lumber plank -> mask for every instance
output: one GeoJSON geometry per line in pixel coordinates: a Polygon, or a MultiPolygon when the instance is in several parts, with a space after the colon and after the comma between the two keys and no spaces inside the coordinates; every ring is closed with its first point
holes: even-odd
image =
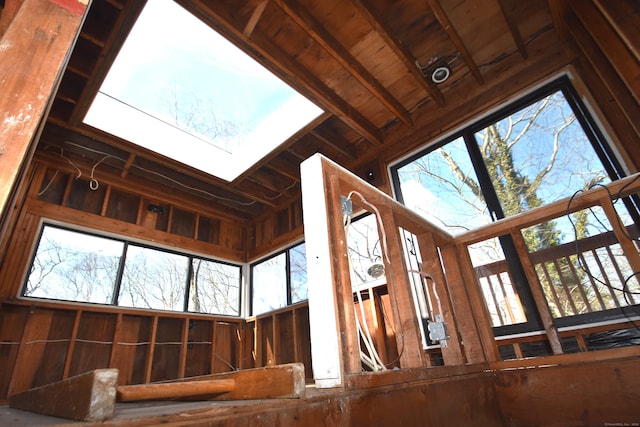
{"type": "Polygon", "coordinates": [[[304,396],[306,388],[304,367],[303,363],[292,363],[258,368],[248,369],[224,373],[207,375],[187,378],[178,381],[183,382],[231,379],[235,381],[235,388],[226,392],[213,397],[217,400],[234,400],[280,398],[299,398],[304,396]]]}
{"type": "Polygon", "coordinates": [[[127,402],[152,400],[179,399],[189,397],[197,397],[202,400],[208,400],[208,398],[220,393],[231,392],[235,387],[236,381],[233,379],[214,379],[210,380],[205,380],[182,382],[163,383],[145,384],[122,386],[117,387],[117,401],[122,402],[127,402]]]}
{"type": "Polygon", "coordinates": [[[10,407],[43,414],[83,421],[102,421],[112,417],[115,409],[116,393],[118,374],[118,369],[99,369],[60,381],[25,391],[11,396],[9,402],[10,407]]]}

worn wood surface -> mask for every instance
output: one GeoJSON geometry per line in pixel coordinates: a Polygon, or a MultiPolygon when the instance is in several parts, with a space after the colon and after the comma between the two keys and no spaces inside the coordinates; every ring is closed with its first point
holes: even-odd
{"type": "Polygon", "coordinates": [[[299,398],[304,397],[306,389],[304,367],[301,363],[290,363],[259,368],[245,369],[231,372],[186,378],[180,382],[202,381],[231,380],[235,381],[235,387],[217,396],[216,399],[225,400],[265,399],[278,398],[299,398]]]}
{"type": "Polygon", "coordinates": [[[215,379],[211,380],[203,380],[183,382],[167,383],[145,384],[122,386],[117,386],[117,400],[121,402],[126,402],[150,400],[183,399],[181,398],[197,398],[202,400],[206,400],[215,396],[221,393],[232,392],[235,388],[236,382],[232,379],[215,379]]]}
{"type": "Polygon", "coordinates": [[[115,409],[117,380],[118,376],[118,371],[114,369],[99,369],[47,385],[25,391],[11,396],[9,402],[11,407],[38,413],[84,421],[102,421],[112,417],[115,409]]]}
{"type": "MultiPolygon", "coordinates": [[[[19,6],[8,26],[0,35],[0,79],[3,83],[3,94],[0,98],[0,118],[2,122],[0,129],[0,207],[0,235],[4,233],[7,216],[6,209],[32,156],[36,143],[34,139],[47,109],[51,103],[54,90],[68,59],[68,55],[81,23],[85,5],[81,5],[81,13],[71,13],[66,6],[47,0],[24,0],[19,6]]],[[[11,1],[7,6],[15,6],[16,2],[11,1]]],[[[8,16],[14,12],[8,10],[8,16]]]]}

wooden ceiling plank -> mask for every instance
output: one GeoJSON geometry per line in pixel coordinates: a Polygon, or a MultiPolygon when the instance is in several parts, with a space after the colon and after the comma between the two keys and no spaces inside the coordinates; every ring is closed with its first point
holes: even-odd
{"type": "Polygon", "coordinates": [[[607,19],[609,25],[614,28],[617,35],[623,40],[625,45],[635,57],[638,62],[640,62],[640,28],[637,24],[638,8],[634,9],[631,1],[612,1],[594,0],[595,5],[603,16],[607,19]]]}
{"type": "Polygon", "coordinates": [[[279,76],[292,85],[307,93],[317,100],[323,107],[342,119],[347,124],[373,144],[380,146],[383,142],[382,132],[371,122],[334,92],[309,70],[303,66],[267,37],[254,31],[251,38],[247,38],[221,10],[202,0],[182,0],[178,3],[187,5],[189,10],[213,28],[227,36],[231,41],[242,42],[244,51],[267,61],[267,67],[270,71],[279,76]]]}
{"type": "Polygon", "coordinates": [[[412,126],[413,122],[411,115],[397,99],[352,55],[346,50],[334,36],[315,18],[302,6],[294,0],[273,0],[281,9],[301,27],[341,65],[346,69],[375,97],[391,112],[404,123],[409,126],[412,126]]]}
{"type": "Polygon", "coordinates": [[[258,4],[255,9],[243,31],[243,35],[247,38],[250,38],[264,11],[267,5],[268,0],[264,0],[258,4]]]}
{"type": "Polygon", "coordinates": [[[524,59],[528,58],[528,54],[520,32],[517,25],[512,16],[508,13],[504,1],[506,0],[498,0],[499,7],[502,15],[507,23],[509,30],[519,52],[524,59]]]}
{"type": "Polygon", "coordinates": [[[429,5],[434,13],[436,18],[449,37],[451,41],[460,54],[463,60],[479,84],[484,84],[484,79],[477,65],[473,59],[468,49],[465,45],[457,31],[453,27],[446,13],[440,4],[439,0],[428,0],[429,5]]]}
{"type": "Polygon", "coordinates": [[[340,153],[352,160],[356,159],[357,155],[355,148],[348,149],[349,145],[344,140],[342,137],[327,129],[317,129],[310,132],[311,135],[317,138],[327,145],[332,147],[340,153]]]}
{"type": "Polygon", "coordinates": [[[424,78],[421,72],[415,64],[415,59],[409,50],[398,40],[391,36],[392,32],[374,12],[369,5],[365,4],[364,0],[351,0],[352,2],[369,22],[372,26],[386,42],[394,53],[412,74],[420,85],[439,106],[443,107],[445,103],[443,95],[431,82],[424,78]]]}

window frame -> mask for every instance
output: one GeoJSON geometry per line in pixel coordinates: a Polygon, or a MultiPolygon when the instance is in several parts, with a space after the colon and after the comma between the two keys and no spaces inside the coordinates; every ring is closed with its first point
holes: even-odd
{"type": "Polygon", "coordinates": [[[186,251],[182,251],[154,245],[143,241],[131,239],[126,237],[109,233],[102,233],[90,229],[44,220],[40,225],[37,237],[34,241],[33,250],[23,278],[23,282],[18,294],[18,298],[42,300],[57,302],[68,302],[76,304],[88,304],[101,305],[126,309],[143,310],[158,312],[186,313],[232,317],[240,318],[242,314],[242,306],[243,266],[240,264],[204,256],[186,251]],[[112,297],[110,303],[101,303],[25,295],[33,264],[37,256],[44,232],[47,227],[123,243],[123,247],[120,256],[115,281],[112,285],[112,297]],[[188,262],[188,268],[185,283],[180,284],[183,288],[183,300],[181,306],[181,310],[161,309],[120,305],[120,295],[128,250],[130,246],[153,250],[186,257],[188,262]],[[195,258],[219,264],[238,268],[238,302],[235,308],[236,314],[212,313],[192,311],[188,310],[191,277],[193,273],[192,263],[195,258]]]}
{"type": "MultiPolygon", "coordinates": [[[[603,166],[604,170],[612,181],[627,176],[627,172],[615,152],[611,144],[583,101],[567,75],[563,75],[512,101],[510,101],[485,116],[469,120],[465,125],[453,132],[428,143],[408,156],[390,165],[388,171],[394,196],[400,203],[404,204],[398,171],[403,167],[432,152],[462,137],[472,163],[492,220],[496,221],[505,217],[483,160],[475,138],[476,133],[495,123],[512,115],[556,92],[561,92],[575,115],[577,120],[603,166]]],[[[511,236],[499,236],[507,264],[528,320],[523,323],[493,327],[494,333],[499,336],[539,331],[544,329],[532,295],[531,289],[517,254],[511,236]]],[[[638,197],[624,198],[624,203],[635,223],[640,226],[639,205],[638,197]]],[[[553,320],[562,326],[580,324],[579,320],[573,319],[581,314],[570,319],[560,318],[553,320]]],[[[597,320],[611,319],[611,314],[608,309],[597,320]]],[[[590,314],[589,319],[594,317],[590,314]]]]}
{"type": "Polygon", "coordinates": [[[249,305],[248,303],[249,316],[258,316],[296,304],[308,301],[308,297],[292,303],[291,257],[290,253],[293,249],[306,244],[304,240],[288,246],[287,247],[258,260],[249,263],[249,275],[250,279],[249,288],[249,305]],[[253,272],[256,266],[266,262],[284,254],[285,256],[286,284],[286,302],[284,306],[276,308],[255,314],[254,300],[255,292],[255,284],[254,280],[255,276],[253,272]]]}

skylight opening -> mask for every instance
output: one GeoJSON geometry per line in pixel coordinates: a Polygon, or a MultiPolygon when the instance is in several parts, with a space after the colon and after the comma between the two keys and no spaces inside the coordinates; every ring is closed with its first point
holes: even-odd
{"type": "Polygon", "coordinates": [[[290,87],[201,21],[171,0],[154,0],[147,3],[114,62],[84,119],[84,123],[230,182],[321,114],[322,110],[290,87]]]}

